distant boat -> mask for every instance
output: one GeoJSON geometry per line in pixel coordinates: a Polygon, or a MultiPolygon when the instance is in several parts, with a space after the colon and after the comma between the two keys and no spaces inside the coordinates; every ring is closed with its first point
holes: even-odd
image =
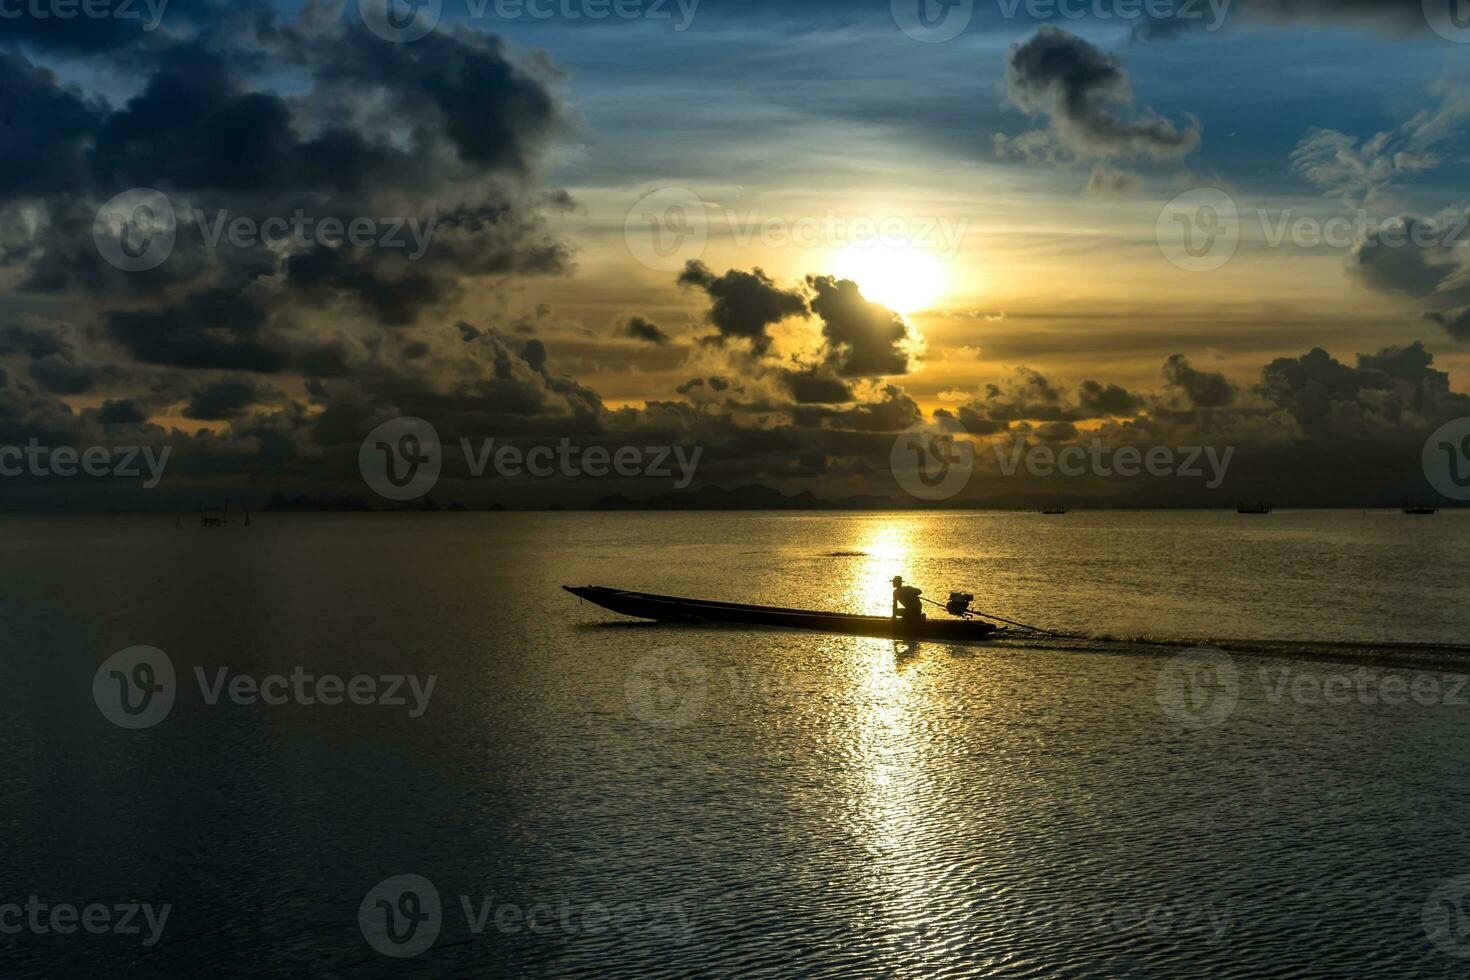
{"type": "MultiPolygon", "coordinates": [[[[222,508],[207,508],[201,500],[199,507],[199,518],[201,527],[215,527],[226,526],[230,524],[229,495],[227,494],[222,508]]],[[[249,527],[251,523],[250,512],[242,497],[241,506],[244,516],[243,522],[244,526],[249,527]]]]}
{"type": "Polygon", "coordinates": [[[1405,503],[1401,506],[1403,515],[1435,515],[1437,512],[1437,507],[1420,503],[1414,504],[1405,503]]]}
{"type": "Polygon", "coordinates": [[[1068,512],[1065,506],[1060,504],[1056,504],[1042,508],[1040,513],[1044,515],[1062,515],[1068,512]]]}
{"type": "Polygon", "coordinates": [[[907,619],[718,602],[635,592],[596,586],[573,587],[563,585],[564,590],[597,605],[623,615],[648,620],[730,625],[760,626],[819,631],[847,635],[953,641],[985,639],[1006,628],[976,619],[907,619]]]}
{"type": "Polygon", "coordinates": [[[1273,507],[1269,502],[1262,501],[1252,502],[1243,502],[1237,505],[1237,514],[1268,514],[1272,513],[1273,507]]]}

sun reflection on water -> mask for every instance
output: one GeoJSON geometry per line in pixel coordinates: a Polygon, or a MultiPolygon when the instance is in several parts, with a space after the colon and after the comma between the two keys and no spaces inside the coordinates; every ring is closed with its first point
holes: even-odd
{"type": "MultiPolygon", "coordinates": [[[[934,837],[932,801],[926,797],[934,780],[930,718],[936,708],[931,676],[924,666],[925,646],[913,647],[884,639],[854,638],[848,647],[846,676],[838,682],[849,685],[852,714],[845,778],[848,785],[844,824],[868,857],[861,874],[883,911],[883,929],[904,932],[938,915],[938,897],[930,892],[934,882],[909,870],[924,866],[927,845],[934,837]]],[[[890,612],[893,575],[910,576],[921,522],[911,517],[887,514],[873,516],[854,529],[852,545],[866,557],[851,565],[840,595],[843,608],[884,615],[890,612]]]]}
{"type": "Polygon", "coordinates": [[[891,609],[893,575],[905,575],[911,556],[912,539],[917,529],[913,521],[896,515],[881,515],[864,522],[858,535],[856,549],[864,553],[867,558],[855,568],[843,598],[846,608],[870,614],[887,615],[891,609]]]}

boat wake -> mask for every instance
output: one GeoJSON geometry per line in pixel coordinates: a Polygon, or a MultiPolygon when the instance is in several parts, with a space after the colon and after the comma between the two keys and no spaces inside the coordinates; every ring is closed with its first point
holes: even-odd
{"type": "Polygon", "coordinates": [[[1388,666],[1470,672],[1470,645],[1327,641],[1190,637],[1124,636],[1102,633],[1062,633],[1051,635],[1008,630],[989,642],[1001,646],[1085,652],[1170,656],[1191,648],[1210,647],[1231,653],[1268,658],[1297,658],[1361,664],[1365,666],[1388,666]]]}

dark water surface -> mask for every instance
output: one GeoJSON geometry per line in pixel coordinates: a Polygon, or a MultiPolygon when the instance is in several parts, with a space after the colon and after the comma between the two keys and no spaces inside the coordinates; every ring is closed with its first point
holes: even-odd
{"type": "Polygon", "coordinates": [[[0,975],[431,976],[1464,976],[1470,967],[1470,695],[1461,672],[1470,668],[1470,516],[1305,512],[1271,514],[560,514],[261,516],[252,528],[175,529],[172,518],[0,518],[4,655],[0,657],[0,975]],[[958,647],[805,634],[633,625],[564,594],[558,585],[592,583],[740,601],[885,613],[895,572],[935,595],[965,586],[980,608],[1074,634],[958,647]],[[410,675],[435,684],[419,717],[406,682],[403,705],[208,702],[195,670],[212,682],[237,675],[410,675]],[[94,696],[93,678],[110,655],[138,644],[163,650],[177,675],[175,705],[157,725],[132,731],[111,723],[94,696]],[[170,907],[160,934],[67,934],[4,909],[33,897],[49,904],[170,907]]]}

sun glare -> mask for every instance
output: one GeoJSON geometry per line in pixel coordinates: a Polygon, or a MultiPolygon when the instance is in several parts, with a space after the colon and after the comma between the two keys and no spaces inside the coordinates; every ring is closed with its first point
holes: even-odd
{"type": "Polygon", "coordinates": [[[865,298],[901,313],[908,314],[922,310],[940,296],[944,288],[944,271],[940,259],[931,251],[912,246],[897,247],[875,244],[860,246],[846,246],[833,255],[833,272],[838,278],[849,279],[858,284],[865,298]]]}

